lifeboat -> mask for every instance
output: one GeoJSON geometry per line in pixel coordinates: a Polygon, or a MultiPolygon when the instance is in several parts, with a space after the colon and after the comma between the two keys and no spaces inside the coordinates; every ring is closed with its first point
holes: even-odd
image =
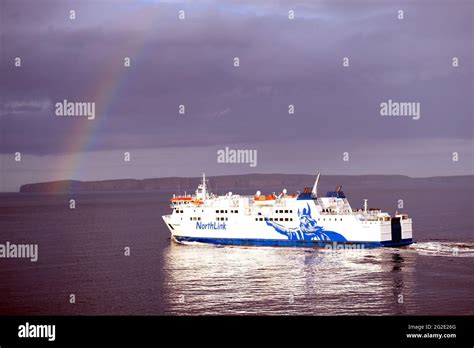
{"type": "Polygon", "coordinates": [[[171,201],[173,203],[188,203],[192,201],[194,199],[191,197],[174,197],[176,198],[172,198],[171,201]]]}
{"type": "Polygon", "coordinates": [[[259,195],[257,196],[258,195],[254,196],[254,201],[256,204],[265,205],[271,205],[275,204],[276,200],[276,196],[272,195],[263,196],[259,195]]]}

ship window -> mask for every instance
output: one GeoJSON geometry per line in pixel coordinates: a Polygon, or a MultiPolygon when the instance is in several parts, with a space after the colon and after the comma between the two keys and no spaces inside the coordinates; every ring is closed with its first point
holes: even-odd
{"type": "Polygon", "coordinates": [[[290,218],[290,221],[293,221],[293,218],[290,218]]]}
{"type": "Polygon", "coordinates": [[[193,219],[191,216],[190,218],[191,222],[193,219]]]}
{"type": "Polygon", "coordinates": [[[340,218],[340,221],[342,221],[342,218],[340,218]]]}
{"type": "Polygon", "coordinates": [[[285,221],[289,221],[289,219],[287,218],[285,218],[285,221]]]}
{"type": "Polygon", "coordinates": [[[236,213],[238,213],[238,210],[233,211],[236,213]]]}
{"type": "Polygon", "coordinates": [[[219,210],[216,210],[217,215],[219,212],[219,210]]]}
{"type": "Polygon", "coordinates": [[[269,221],[273,221],[273,218],[269,218],[269,221]]]}
{"type": "Polygon", "coordinates": [[[288,213],[288,210],[285,210],[285,213],[288,213]]]}
{"type": "Polygon", "coordinates": [[[268,221],[268,218],[265,217],[264,219],[266,219],[263,221],[268,221]]]}
{"type": "Polygon", "coordinates": [[[323,221],[325,221],[325,218],[323,218],[323,221]]]}
{"type": "Polygon", "coordinates": [[[226,209],[225,211],[226,215],[228,211],[226,209]]]}
{"type": "Polygon", "coordinates": [[[225,220],[228,221],[228,217],[226,217],[225,220]]]}
{"type": "Polygon", "coordinates": [[[263,218],[259,218],[260,221],[263,221],[263,218]]]}
{"type": "Polygon", "coordinates": [[[290,213],[292,213],[292,210],[290,210],[290,213]]]}
{"type": "Polygon", "coordinates": [[[199,222],[201,219],[201,217],[196,218],[198,219],[199,222]]]}

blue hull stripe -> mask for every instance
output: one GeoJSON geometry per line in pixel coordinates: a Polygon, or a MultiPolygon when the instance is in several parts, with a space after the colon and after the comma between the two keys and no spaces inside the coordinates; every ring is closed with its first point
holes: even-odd
{"type": "Polygon", "coordinates": [[[354,241],[342,242],[307,240],[259,239],[209,238],[173,236],[178,242],[195,242],[211,244],[226,245],[260,246],[300,247],[306,247],[313,248],[318,247],[323,248],[334,243],[337,245],[342,244],[354,245],[360,248],[394,247],[408,245],[413,243],[413,239],[403,239],[398,242],[387,241],[381,242],[354,241]]]}

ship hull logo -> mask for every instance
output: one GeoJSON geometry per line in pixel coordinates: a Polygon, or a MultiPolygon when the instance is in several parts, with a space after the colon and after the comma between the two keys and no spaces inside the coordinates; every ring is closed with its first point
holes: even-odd
{"type": "Polygon", "coordinates": [[[266,221],[266,225],[273,227],[275,231],[283,235],[287,236],[289,240],[322,241],[328,241],[343,242],[347,241],[345,237],[338,233],[333,231],[326,231],[322,226],[317,226],[317,222],[311,215],[311,211],[309,204],[302,211],[298,210],[298,216],[300,221],[299,228],[289,228],[272,221],[266,221]]]}
{"type": "Polygon", "coordinates": [[[196,225],[196,229],[207,230],[226,230],[227,228],[227,224],[225,223],[221,223],[213,222],[207,223],[197,222],[196,225]]]}

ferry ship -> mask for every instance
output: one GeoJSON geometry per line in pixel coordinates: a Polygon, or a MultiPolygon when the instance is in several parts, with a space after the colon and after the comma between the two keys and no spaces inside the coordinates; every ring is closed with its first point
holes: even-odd
{"type": "Polygon", "coordinates": [[[413,243],[412,234],[412,219],[406,214],[396,214],[392,216],[378,209],[369,209],[365,198],[363,209],[352,209],[343,191],[341,186],[323,196],[319,195],[317,191],[320,175],[318,174],[312,188],[308,187],[301,192],[289,195],[285,188],[278,194],[263,195],[259,190],[252,196],[235,194],[231,192],[219,196],[209,192],[205,174],[203,174],[202,181],[193,195],[173,195],[171,202],[172,213],[162,217],[174,241],[185,244],[192,242],[228,245],[301,247],[356,247],[363,248],[386,247],[399,247],[413,243]]]}

